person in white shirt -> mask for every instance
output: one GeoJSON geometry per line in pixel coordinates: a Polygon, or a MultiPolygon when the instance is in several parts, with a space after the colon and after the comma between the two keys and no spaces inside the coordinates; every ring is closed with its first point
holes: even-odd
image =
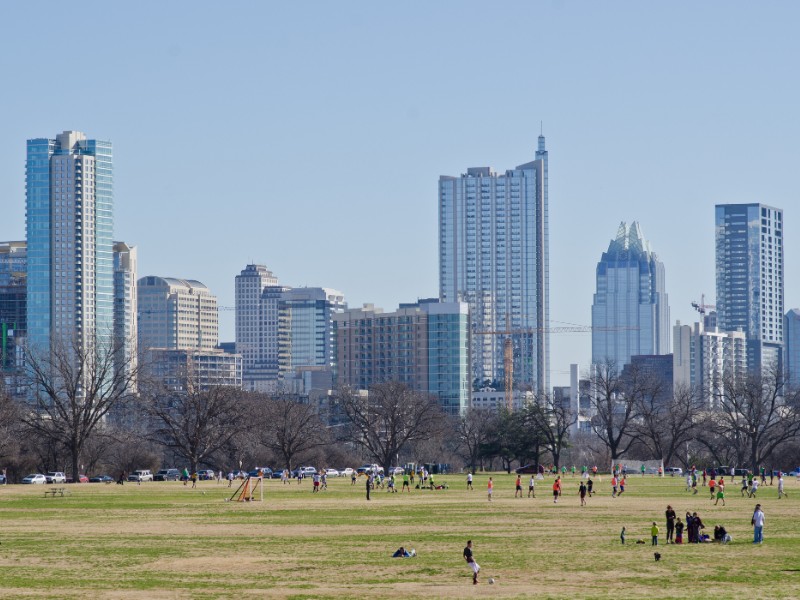
{"type": "Polygon", "coordinates": [[[751,521],[754,528],[754,538],[753,543],[763,543],[763,529],[765,522],[765,517],[760,504],[757,504],[751,521]]]}
{"type": "Polygon", "coordinates": [[[750,491],[748,495],[751,498],[755,497],[759,486],[758,479],[754,477],[752,481],[752,483],[750,491]]]}
{"type": "Polygon", "coordinates": [[[535,479],[533,475],[531,475],[529,482],[528,498],[533,497],[535,498],[535,479]]]}
{"type": "Polygon", "coordinates": [[[785,493],[784,488],[784,481],[783,476],[784,475],[780,474],[778,480],[778,496],[779,500],[782,496],[787,496],[788,498],[788,494],[785,493]]]}
{"type": "Polygon", "coordinates": [[[471,472],[469,472],[467,478],[467,489],[471,490],[475,489],[473,487],[473,476],[471,472]]]}

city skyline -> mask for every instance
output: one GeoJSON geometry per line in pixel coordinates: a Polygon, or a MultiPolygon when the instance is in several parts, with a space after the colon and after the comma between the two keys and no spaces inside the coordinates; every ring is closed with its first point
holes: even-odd
{"type": "MultiPolygon", "coordinates": [[[[689,304],[703,293],[714,303],[714,205],[757,203],[783,208],[788,233],[797,228],[794,168],[799,124],[790,118],[800,95],[789,74],[799,45],[790,28],[800,14],[798,6],[771,6],[751,15],[738,3],[659,7],[616,4],[607,7],[511,4],[514,19],[476,4],[428,6],[417,13],[376,6],[367,11],[250,6],[237,17],[200,2],[193,14],[168,5],[155,23],[144,14],[117,8],[90,14],[59,6],[40,16],[24,5],[8,7],[9,32],[0,43],[8,58],[25,46],[28,61],[6,60],[9,120],[0,152],[0,240],[24,240],[24,140],[72,128],[114,142],[116,237],[139,248],[139,274],[187,275],[204,281],[226,307],[235,304],[231,275],[250,262],[265,264],[292,284],[323,282],[343,291],[352,307],[367,303],[386,306],[437,293],[436,179],[477,164],[504,167],[534,153],[541,120],[555,161],[550,165],[551,324],[589,324],[596,253],[622,218],[639,220],[668,270],[672,321],[693,322],[700,318],[689,304]],[[58,30],[91,26],[105,50],[95,56],[94,78],[74,78],[72,58],[57,51],[58,30]],[[496,86],[474,86],[468,94],[444,91],[469,74],[513,86],[513,93],[499,95],[496,86]],[[35,20],[44,37],[40,44],[27,45],[21,25],[35,20]],[[127,52],[144,31],[154,42],[134,55],[127,52]],[[253,186],[245,173],[268,172],[269,186],[253,186]],[[170,160],[152,161],[155,149],[169,149],[170,160]],[[48,78],[30,65],[49,65],[48,78]],[[61,89],[60,102],[52,103],[51,89],[61,89]],[[534,65],[520,69],[525,57],[535,57],[534,65]],[[417,44],[406,44],[412,30],[417,44]],[[739,167],[746,152],[748,169],[739,167]]],[[[551,384],[566,383],[569,362],[588,363],[591,345],[589,334],[564,334],[551,337],[551,384]]],[[[785,243],[785,309],[800,306],[800,282],[793,276],[800,243],[789,234],[785,243]]],[[[223,340],[234,339],[233,313],[220,314],[223,340]]]]}

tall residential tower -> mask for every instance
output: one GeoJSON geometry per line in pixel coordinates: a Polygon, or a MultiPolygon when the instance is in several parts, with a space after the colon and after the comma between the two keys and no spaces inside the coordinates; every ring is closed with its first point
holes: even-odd
{"type": "Polygon", "coordinates": [[[477,390],[487,385],[501,386],[505,378],[504,359],[504,341],[510,335],[514,348],[513,381],[515,389],[549,390],[549,337],[546,329],[549,323],[548,158],[544,137],[540,135],[534,160],[498,175],[488,167],[472,168],[459,177],[441,176],[439,180],[439,272],[440,300],[447,303],[468,302],[472,328],[471,373],[473,385],[477,390]]]}
{"type": "Polygon", "coordinates": [[[596,268],[596,288],[592,308],[592,363],[612,362],[620,372],[634,355],[661,355],[670,353],[670,329],[668,300],[665,288],[665,273],[663,265],[651,250],[641,231],[638,223],[634,221],[629,228],[624,222],[620,224],[616,238],[610,242],[608,249],[602,256],[596,268]]]}
{"type": "Polygon", "coordinates": [[[81,348],[91,348],[97,343],[108,343],[113,333],[114,289],[112,144],[108,142],[87,139],[82,132],[66,131],[51,139],[32,139],[27,142],[26,176],[27,290],[27,328],[28,342],[35,350],[44,351],[54,342],[70,343],[77,342],[81,348]]]}
{"type": "Polygon", "coordinates": [[[715,206],[716,237],[716,275],[718,326],[723,331],[744,331],[747,341],[747,368],[755,373],[766,367],[782,369],[782,354],[784,315],[783,214],[782,210],[761,204],[725,204],[715,206]]]}

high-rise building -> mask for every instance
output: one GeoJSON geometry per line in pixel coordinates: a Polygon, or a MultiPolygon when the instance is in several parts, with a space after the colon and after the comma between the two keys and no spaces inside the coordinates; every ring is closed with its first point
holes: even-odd
{"type": "Polygon", "coordinates": [[[764,368],[782,368],[784,305],[783,223],[781,210],[766,205],[755,204],[718,204],[715,209],[716,237],[716,277],[718,325],[722,331],[744,331],[747,341],[747,361],[749,370],[757,372],[764,368]]]}
{"type": "Polygon", "coordinates": [[[155,349],[149,352],[148,373],[153,379],[172,391],[206,390],[215,386],[227,386],[242,389],[242,355],[227,353],[220,349],[155,349]]]}
{"type": "Polygon", "coordinates": [[[0,242],[0,373],[7,374],[14,372],[20,365],[20,345],[25,337],[27,316],[26,311],[27,302],[26,281],[26,272],[27,266],[25,242],[19,241],[0,242]]]}
{"type": "Polygon", "coordinates": [[[140,278],[137,284],[138,306],[138,331],[139,347],[144,351],[155,349],[202,350],[214,350],[219,342],[217,299],[204,284],[198,281],[154,276],[140,278]]]}
{"type": "Polygon", "coordinates": [[[785,376],[789,384],[796,387],[800,387],[800,309],[795,308],[788,311],[784,318],[784,338],[785,342],[784,351],[785,358],[784,363],[785,376]]]}
{"type": "Polygon", "coordinates": [[[137,326],[138,316],[137,287],[137,248],[122,242],[115,242],[113,247],[114,271],[114,335],[118,354],[115,367],[117,373],[121,368],[131,373],[136,370],[138,363],[138,330],[137,326]]]}
{"type": "Polygon", "coordinates": [[[113,163],[111,142],[87,139],[82,132],[66,131],[51,139],[32,139],[27,141],[26,184],[26,225],[28,264],[27,289],[28,293],[27,312],[28,342],[35,351],[44,351],[54,342],[76,342],[84,349],[109,343],[113,330],[113,163]]]}
{"type": "Polygon", "coordinates": [[[592,312],[592,362],[600,364],[608,361],[621,371],[633,355],[661,355],[670,353],[669,305],[665,285],[665,268],[644,238],[638,223],[634,221],[629,228],[624,222],[620,224],[617,234],[601,257],[596,269],[596,292],[593,299],[592,312]]]}
{"type": "Polygon", "coordinates": [[[715,329],[706,330],[701,322],[693,326],[683,325],[678,321],[673,328],[674,345],[673,356],[673,380],[675,388],[693,388],[698,395],[699,402],[703,407],[712,408],[717,406],[719,396],[725,379],[742,381],[747,372],[746,335],[740,331],[725,332],[715,329]]]}
{"type": "Polygon", "coordinates": [[[336,342],[336,357],[335,380],[338,385],[346,385],[356,389],[367,389],[374,384],[392,381],[398,381],[417,391],[428,393],[436,396],[445,411],[458,415],[470,406],[471,386],[469,360],[470,335],[469,324],[469,309],[467,303],[442,303],[435,300],[423,300],[412,304],[402,304],[397,311],[388,314],[369,304],[360,309],[351,309],[334,315],[336,342]]]}
{"type": "MultiPolygon", "coordinates": [[[[268,342],[265,338],[268,327],[266,307],[262,299],[262,293],[266,287],[278,286],[278,279],[264,265],[248,264],[235,279],[235,320],[236,352],[243,356],[243,376],[247,389],[257,389],[264,387],[259,383],[274,380],[277,376],[277,337],[272,341],[274,345],[271,354],[274,358],[270,369],[268,342]]],[[[273,328],[277,331],[277,314],[270,315],[273,328]]]]}
{"type": "Polygon", "coordinates": [[[336,356],[336,345],[334,337],[334,316],[347,308],[344,296],[341,292],[328,288],[303,288],[291,288],[282,292],[278,300],[278,327],[277,331],[278,351],[278,379],[288,378],[300,368],[321,367],[332,370],[336,356]]]}
{"type": "Polygon", "coordinates": [[[513,379],[515,389],[549,391],[549,336],[546,329],[549,322],[548,159],[544,136],[539,136],[535,160],[499,175],[487,167],[472,168],[459,177],[441,176],[439,180],[439,269],[440,301],[445,302],[467,302],[469,306],[473,329],[471,367],[474,390],[505,381],[504,346],[506,337],[510,335],[514,348],[513,379]]]}

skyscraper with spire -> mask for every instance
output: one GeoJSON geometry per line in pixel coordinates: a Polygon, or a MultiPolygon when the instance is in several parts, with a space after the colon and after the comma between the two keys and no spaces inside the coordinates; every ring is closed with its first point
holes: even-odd
{"type": "Polygon", "coordinates": [[[596,292],[593,299],[592,312],[592,363],[612,362],[620,372],[633,355],[661,355],[670,353],[670,329],[668,300],[665,285],[665,270],[643,235],[639,224],[634,221],[629,227],[624,221],[620,224],[616,237],[610,243],[607,251],[603,253],[596,270],[596,292]]]}
{"type": "Polygon", "coordinates": [[[472,337],[471,346],[471,365],[473,385],[477,390],[487,385],[502,386],[505,378],[504,342],[510,336],[514,348],[513,381],[515,389],[540,391],[549,389],[549,337],[546,330],[549,320],[548,161],[544,136],[540,134],[534,160],[498,175],[488,167],[470,168],[459,177],[441,176],[439,182],[439,264],[440,298],[442,302],[467,302],[470,308],[472,337]]]}

